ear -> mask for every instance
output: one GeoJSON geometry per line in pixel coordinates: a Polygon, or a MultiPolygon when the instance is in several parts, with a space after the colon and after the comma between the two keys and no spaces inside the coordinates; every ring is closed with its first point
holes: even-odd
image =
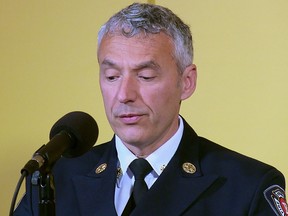
{"type": "Polygon", "coordinates": [[[187,67],[184,71],[182,75],[182,89],[181,100],[184,100],[190,97],[194,92],[196,88],[197,74],[197,69],[196,65],[192,64],[191,65],[187,67]]]}

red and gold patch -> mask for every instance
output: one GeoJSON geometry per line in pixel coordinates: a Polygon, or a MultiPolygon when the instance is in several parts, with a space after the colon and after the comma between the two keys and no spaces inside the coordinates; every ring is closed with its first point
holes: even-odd
{"type": "Polygon", "coordinates": [[[264,191],[264,195],[266,199],[275,213],[280,216],[288,216],[288,206],[286,201],[285,192],[281,187],[277,185],[274,185],[268,188],[264,191]]]}

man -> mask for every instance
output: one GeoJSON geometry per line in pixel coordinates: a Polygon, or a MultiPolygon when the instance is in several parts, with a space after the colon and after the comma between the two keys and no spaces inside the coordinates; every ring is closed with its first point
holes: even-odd
{"type": "MultiPolygon", "coordinates": [[[[197,68],[192,62],[193,56],[192,37],[188,26],[169,10],[160,6],[138,3],[129,6],[113,16],[101,29],[98,36],[98,60],[100,68],[100,84],[107,117],[115,135],[110,142],[97,146],[83,156],[73,159],[60,159],[55,165],[53,171],[56,190],[56,215],[66,216],[81,215],[87,216],[94,215],[106,216],[121,215],[147,215],[151,216],[202,215],[232,216],[257,215],[287,215],[287,205],[285,199],[285,181],[283,175],[275,168],[239,154],[198,136],[183,118],[179,114],[181,102],[192,95],[196,86],[197,68]],[[130,202],[130,194],[132,202],[136,200],[133,187],[135,176],[133,169],[129,164],[137,158],[145,158],[152,170],[145,176],[145,184],[150,189],[143,193],[133,209],[127,210],[130,202]]],[[[14,215],[38,215],[37,188],[31,187],[28,179],[26,195],[14,215]]]]}

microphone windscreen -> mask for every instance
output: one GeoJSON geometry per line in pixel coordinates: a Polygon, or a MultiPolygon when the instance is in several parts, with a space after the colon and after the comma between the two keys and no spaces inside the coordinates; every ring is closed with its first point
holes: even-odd
{"type": "Polygon", "coordinates": [[[88,114],[84,112],[79,111],[75,111],[69,113],[65,115],[56,122],[52,127],[50,131],[50,140],[59,133],[64,132],[68,133],[71,137],[74,143],[61,155],[69,158],[79,156],[83,154],[89,150],[96,143],[98,136],[99,130],[96,122],[93,117],[88,114]]]}

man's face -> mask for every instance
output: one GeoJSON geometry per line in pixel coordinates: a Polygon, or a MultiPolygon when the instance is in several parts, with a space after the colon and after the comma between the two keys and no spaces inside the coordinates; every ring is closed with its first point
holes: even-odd
{"type": "Polygon", "coordinates": [[[141,35],[128,38],[118,35],[104,37],[98,51],[98,59],[100,67],[100,84],[107,117],[112,128],[128,148],[135,154],[149,154],[159,147],[165,142],[175,133],[178,128],[178,115],[180,107],[180,101],[189,97],[192,93],[188,96],[184,86],[187,81],[183,77],[177,70],[176,62],[173,56],[173,46],[169,37],[162,33],[158,34],[150,34],[146,36],[141,35]]]}

